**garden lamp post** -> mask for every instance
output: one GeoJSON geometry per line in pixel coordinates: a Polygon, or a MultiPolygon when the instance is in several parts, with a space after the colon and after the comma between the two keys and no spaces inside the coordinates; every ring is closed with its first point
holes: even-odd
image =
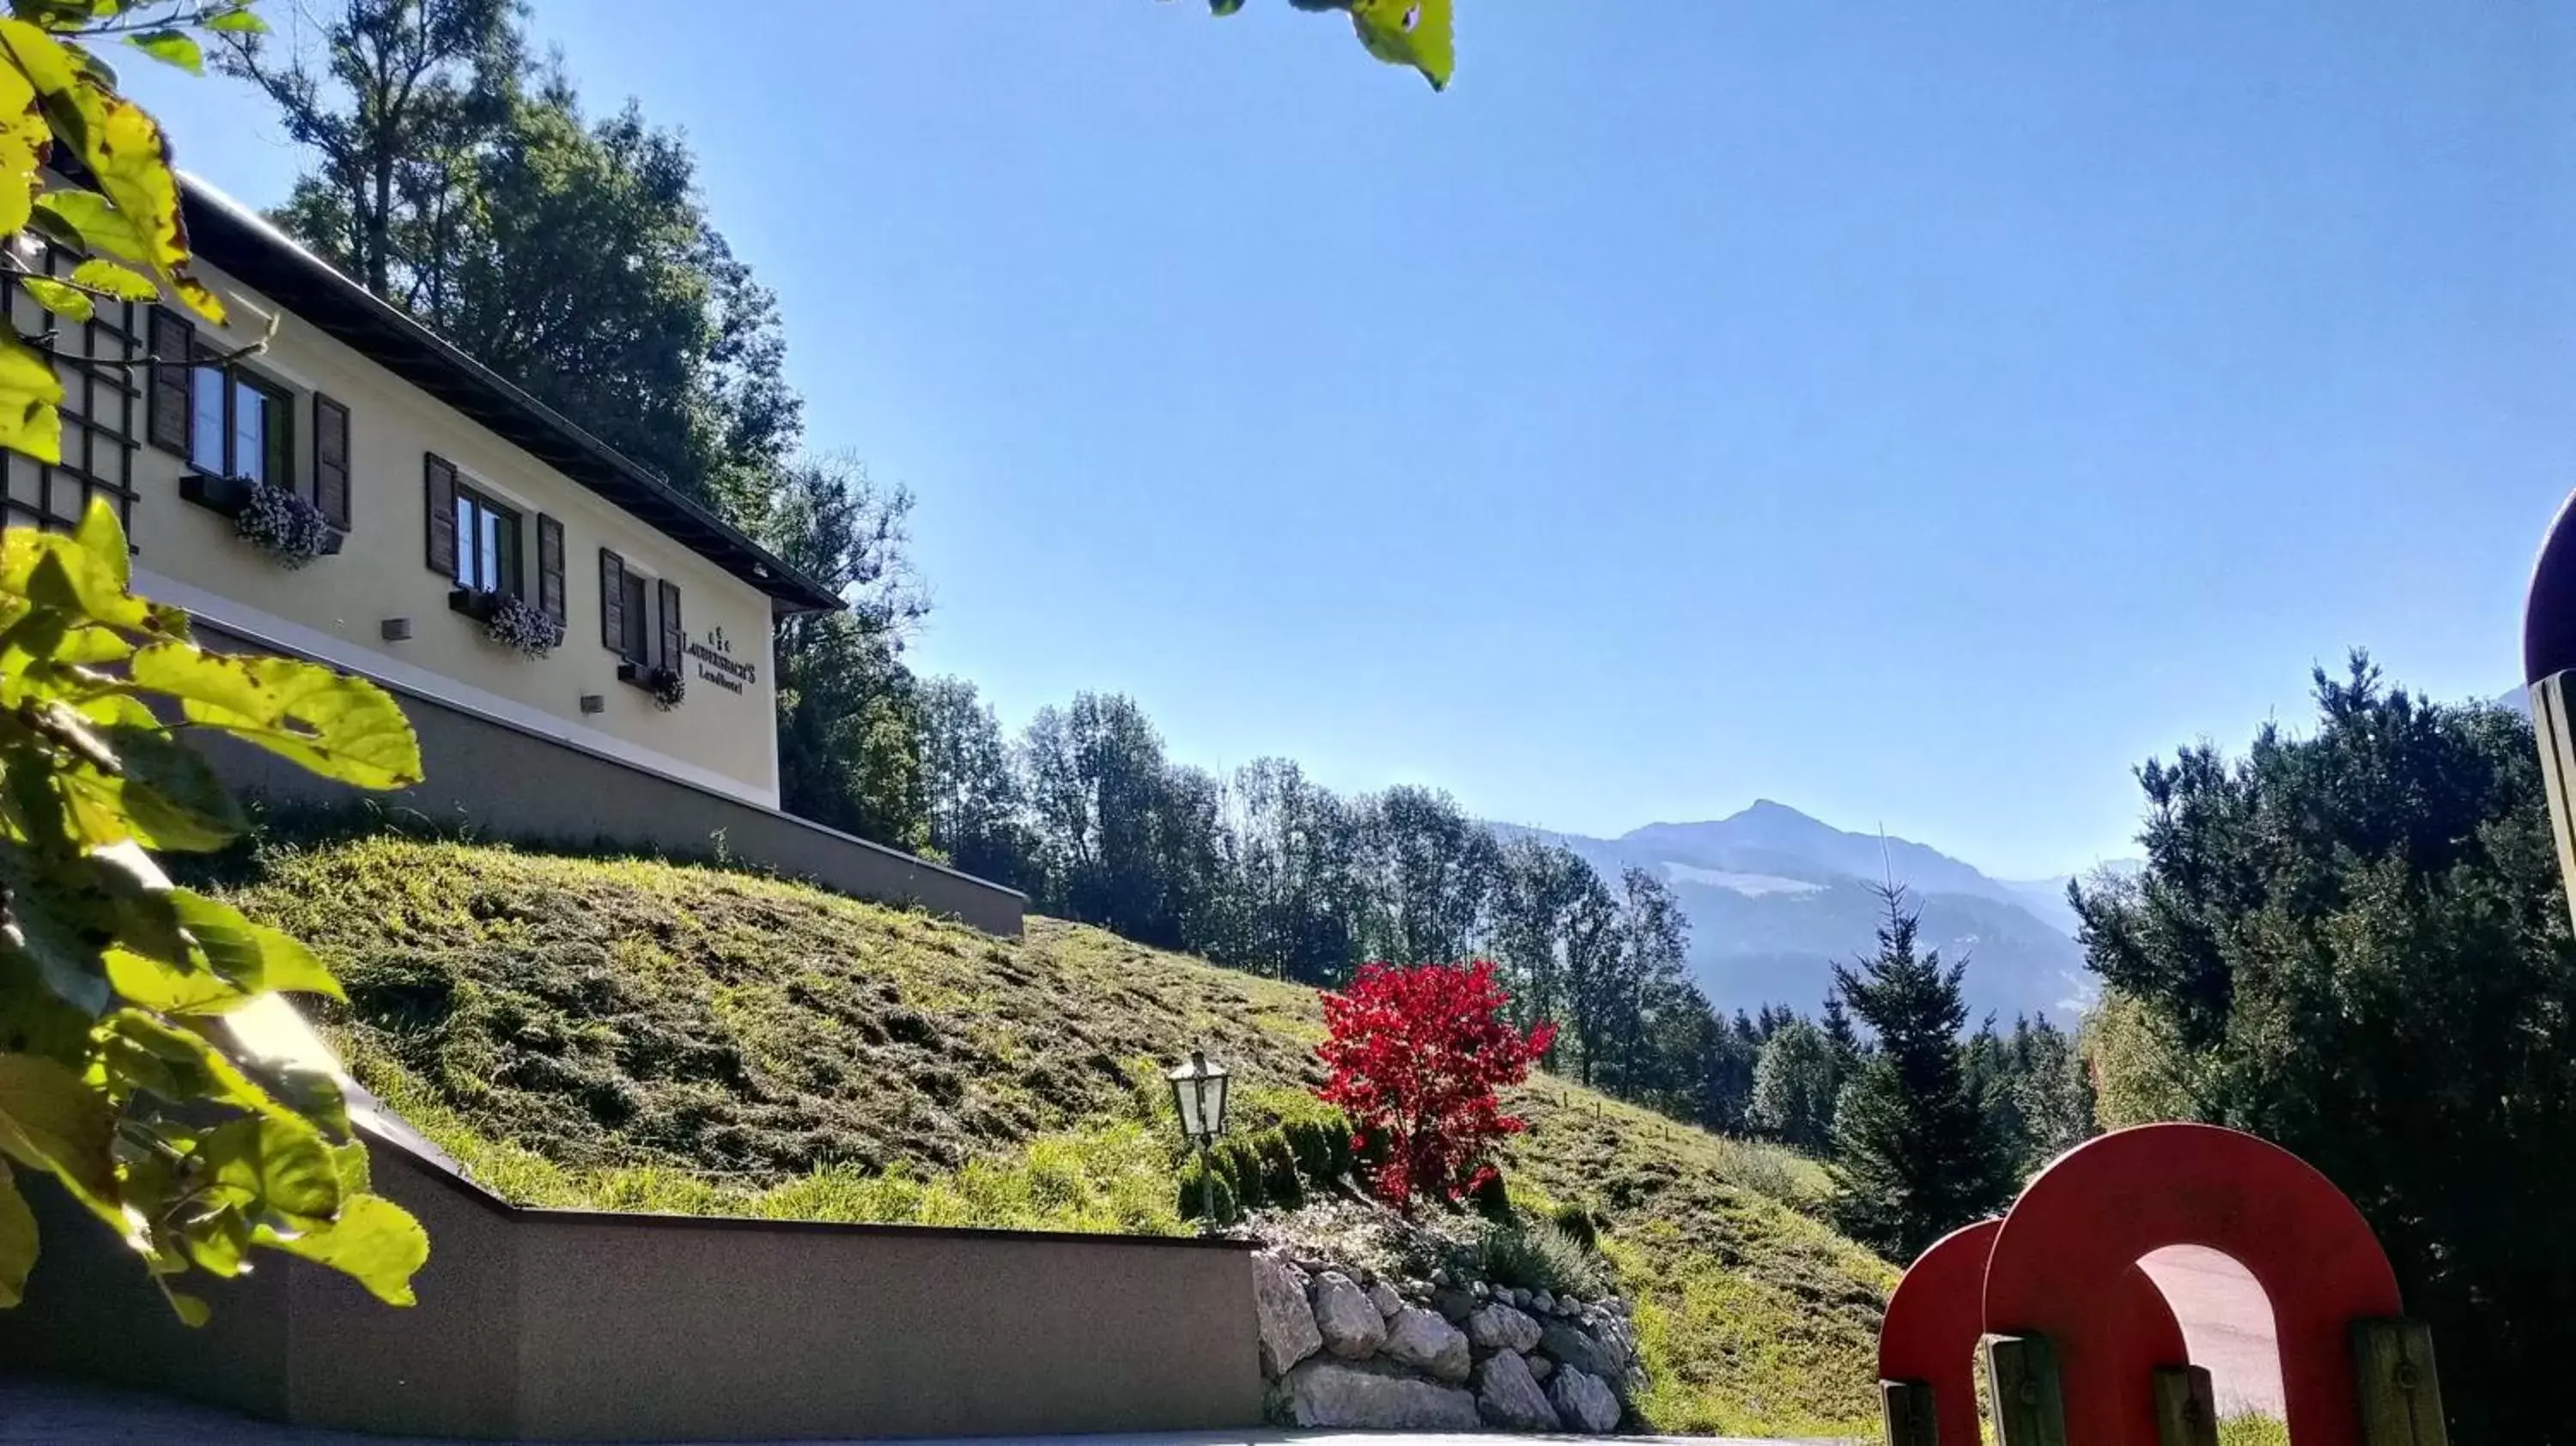
{"type": "Polygon", "coordinates": [[[1229,1072],[1220,1065],[1211,1064],[1201,1050],[1193,1049],[1188,1064],[1167,1071],[1184,1140],[1199,1154],[1202,1179],[1202,1217],[1212,1230],[1215,1225],[1213,1205],[1213,1179],[1207,1155],[1224,1128],[1230,1081],[1229,1072]]]}
{"type": "Polygon", "coordinates": [[[2529,708],[2541,754],[2543,776],[2562,878],[2570,899],[2571,917],[2576,917],[2576,719],[2569,711],[2576,702],[2576,495],[2571,495],[2554,519],[2535,564],[2526,604],[2523,650],[2529,708]]]}

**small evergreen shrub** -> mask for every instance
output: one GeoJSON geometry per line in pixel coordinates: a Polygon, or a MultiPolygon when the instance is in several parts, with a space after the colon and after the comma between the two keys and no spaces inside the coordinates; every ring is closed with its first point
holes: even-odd
{"type": "Polygon", "coordinates": [[[1479,1240],[1478,1264],[1485,1278],[1506,1285],[1589,1299],[1608,1293],[1608,1271],[1602,1258],[1547,1219],[1518,1218],[1489,1225],[1479,1240]]]}
{"type": "Polygon", "coordinates": [[[1316,1121],[1290,1121],[1281,1128],[1300,1173],[1310,1185],[1320,1187],[1328,1184],[1336,1177],[1330,1141],[1334,1128],[1316,1121]]]}
{"type": "Polygon", "coordinates": [[[1488,1169],[1468,1190],[1467,1204],[1479,1214],[1498,1224],[1507,1223],[1512,1219],[1512,1207],[1508,1189],[1500,1172],[1488,1169]]]}
{"type": "Polygon", "coordinates": [[[1218,1166],[1232,1186],[1241,1208],[1245,1210],[1260,1209],[1269,1202],[1264,1186],[1263,1167],[1258,1154],[1246,1140],[1239,1137],[1221,1141],[1211,1153],[1218,1166]]]}
{"type": "Polygon", "coordinates": [[[1231,1180],[1223,1169],[1214,1167],[1207,1157],[1192,1155],[1176,1175],[1176,1204],[1181,1218],[1201,1220],[1219,1226],[1229,1225],[1241,1217],[1241,1207],[1231,1180]]]}
{"type": "Polygon", "coordinates": [[[1600,1221],[1588,1207],[1569,1203],[1557,1207],[1549,1213],[1548,1219],[1562,1232],[1588,1250],[1597,1250],[1600,1221]]]}
{"type": "Polygon", "coordinates": [[[1260,1164],[1264,1196],[1273,1204],[1293,1209],[1303,1204],[1306,1193],[1296,1158],[1284,1129],[1275,1127],[1251,1136],[1250,1144],[1260,1164]]]}

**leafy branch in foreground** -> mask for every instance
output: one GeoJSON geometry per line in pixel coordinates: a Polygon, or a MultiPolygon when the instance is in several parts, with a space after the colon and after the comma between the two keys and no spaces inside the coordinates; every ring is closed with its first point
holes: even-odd
{"type": "MultiPolygon", "coordinates": [[[[223,1278],[248,1271],[254,1249],[280,1250],[346,1273],[387,1303],[407,1304],[428,1240],[407,1212],[369,1191],[366,1158],[333,1075],[256,1056],[231,1040],[225,1017],[277,992],[340,993],[329,971],[297,941],[164,878],[146,850],[215,850],[241,834],[244,818],[180,729],[228,736],[359,788],[401,788],[421,778],[417,741],[394,701],[374,685],[296,660],[211,654],[192,643],[186,614],[131,594],[128,539],[105,500],[96,500],[72,537],[13,527],[0,534],[0,1308],[19,1305],[41,1241],[14,1171],[46,1173],[133,1249],[184,1321],[202,1323],[208,1306],[170,1283],[196,1269],[223,1278]]],[[[0,21],[0,236],[14,252],[32,235],[85,254],[69,282],[20,278],[39,305],[77,319],[99,299],[172,299],[219,325],[224,305],[191,275],[177,180],[158,124],[116,90],[115,73],[80,41],[115,40],[192,72],[203,62],[192,28],[215,34],[259,29],[247,1],[9,0],[0,21]]],[[[43,340],[0,325],[0,447],[50,464],[60,460],[62,380],[43,340]]]]}
{"type": "Polygon", "coordinates": [[[221,1020],[268,992],[340,993],[329,971],[300,943],[214,899],[167,883],[145,849],[210,850],[237,838],[245,822],[203,758],[176,736],[179,728],[230,736],[362,788],[402,787],[421,778],[416,738],[391,698],[373,685],[300,660],[211,654],[191,642],[186,615],[130,594],[126,536],[102,499],[72,537],[13,527],[0,535],[0,1027],[0,1302],[16,1305],[39,1247],[33,1217],[8,1175],[9,1163],[48,1173],[136,1250],[184,1320],[202,1322],[207,1307],[167,1283],[194,1268],[222,1278],[246,1272],[253,1247],[272,1247],[344,1271],[388,1303],[406,1304],[428,1241],[405,1211],[368,1191],[366,1155],[330,1075],[253,1057],[229,1044],[221,1020]]]}
{"type": "MultiPolygon", "coordinates": [[[[1311,12],[1344,12],[1350,15],[1356,34],[1366,50],[1384,62],[1409,66],[1423,75],[1436,90],[1445,89],[1454,68],[1454,0],[1288,0],[1295,9],[1311,12]]],[[[1233,15],[1243,8],[1244,0],[1209,0],[1211,12],[1219,16],[1233,15]]]]}

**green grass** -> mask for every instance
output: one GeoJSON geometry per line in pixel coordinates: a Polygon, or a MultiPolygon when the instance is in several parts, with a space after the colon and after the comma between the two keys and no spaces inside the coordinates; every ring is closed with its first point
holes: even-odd
{"type": "Polygon", "coordinates": [[[2224,1418],[2220,1424],[2219,1435],[2221,1446],[2290,1446],[2285,1423],[2275,1418],[2252,1414],[2224,1418]]]}
{"type": "MultiPolygon", "coordinates": [[[[786,882],[706,867],[381,836],[268,849],[226,885],[242,907],[312,943],[343,979],[352,1003],[320,1018],[358,1077],[496,1191],[523,1204],[821,1219],[1175,1234],[1187,1229],[1175,1212],[1176,1134],[1155,1068],[1200,1045],[1237,1072],[1236,1130],[1315,1114],[1316,994],[1042,918],[1015,942],[786,882]]],[[[1769,1147],[1720,1139],[1543,1076],[1512,1096],[1533,1129],[1512,1143],[1505,1162],[1516,1199],[1590,1206],[1607,1222],[1602,1245],[1636,1307],[1651,1382],[1639,1405],[1657,1430],[1873,1436],[1875,1331],[1893,1270],[1817,1222],[1829,1185],[1815,1165],[1769,1147]]]]}

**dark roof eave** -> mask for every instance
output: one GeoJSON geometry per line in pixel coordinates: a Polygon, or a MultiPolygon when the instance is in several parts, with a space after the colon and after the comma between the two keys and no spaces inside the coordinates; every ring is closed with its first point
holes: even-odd
{"type": "Polygon", "coordinates": [[[194,252],[392,371],[770,596],[783,612],[837,611],[846,605],[841,598],[621,453],[275,231],[268,223],[200,182],[187,180],[185,216],[194,252]]]}

